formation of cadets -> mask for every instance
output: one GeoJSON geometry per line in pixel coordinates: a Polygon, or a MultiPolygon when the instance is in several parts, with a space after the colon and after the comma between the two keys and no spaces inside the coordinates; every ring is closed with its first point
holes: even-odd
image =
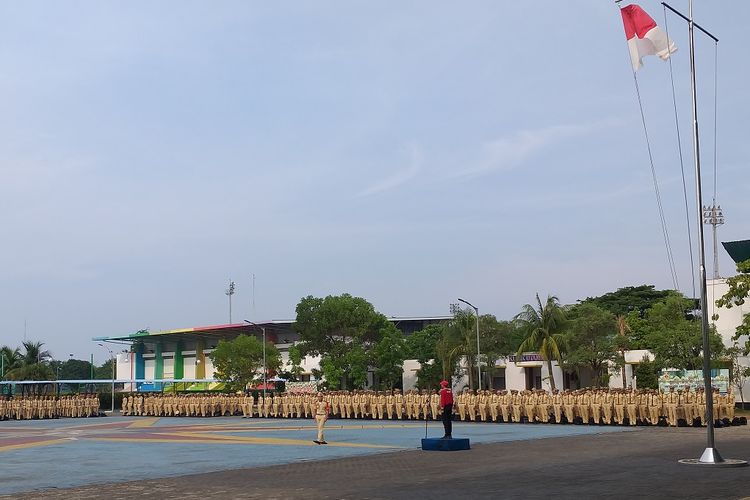
{"type": "MultiPolygon", "coordinates": [[[[549,392],[542,390],[507,391],[465,390],[456,396],[454,406],[455,420],[478,422],[554,423],[621,425],[662,425],[677,426],[681,419],[688,425],[705,424],[706,397],[702,387],[694,391],[673,388],[668,391],[626,389],[588,388],[549,392]]],[[[315,398],[313,393],[287,393],[275,394],[268,391],[265,398],[260,394],[168,394],[152,393],[127,395],[123,400],[123,415],[152,416],[182,416],[201,417],[241,415],[245,417],[312,418],[315,398]]],[[[440,418],[439,395],[436,390],[411,390],[404,393],[397,389],[393,391],[373,391],[365,390],[324,392],[324,400],[329,403],[332,416],[345,419],[402,419],[406,420],[429,419],[436,420],[440,418]]],[[[721,395],[717,389],[714,394],[713,420],[734,420],[735,399],[732,394],[721,395]]]]}
{"type": "Polygon", "coordinates": [[[67,418],[93,417],[99,415],[100,400],[96,394],[80,394],[65,396],[17,396],[10,397],[0,396],[0,420],[21,420],[67,418]]]}
{"type": "MultiPolygon", "coordinates": [[[[548,392],[543,390],[479,391],[466,390],[457,396],[454,406],[458,414],[458,419],[465,421],[493,421],[535,423],[563,423],[609,425],[661,425],[678,426],[682,419],[685,425],[705,425],[706,399],[703,387],[692,391],[688,387],[677,390],[673,387],[667,392],[651,389],[626,389],[592,388],[548,392]]],[[[713,396],[713,421],[734,420],[735,399],[732,393],[723,395],[715,388],[713,396]]]]}

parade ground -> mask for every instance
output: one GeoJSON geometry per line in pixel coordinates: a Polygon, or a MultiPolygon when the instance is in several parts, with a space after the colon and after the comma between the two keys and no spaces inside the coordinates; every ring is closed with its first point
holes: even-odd
{"type": "MultiPolygon", "coordinates": [[[[0,423],[0,496],[10,498],[495,498],[621,498],[639,496],[666,498],[741,498],[750,495],[750,468],[723,469],[678,465],[679,458],[697,458],[705,447],[705,429],[455,423],[454,436],[471,438],[472,450],[459,452],[423,452],[417,448],[426,431],[423,421],[330,421],[326,430],[327,446],[314,444],[315,426],[311,420],[216,418],[208,420],[192,418],[109,417],[83,420],[9,421],[0,423]]],[[[718,450],[727,457],[750,459],[750,430],[745,426],[716,430],[718,450]]],[[[429,437],[441,437],[443,428],[439,423],[428,424],[429,437]]]]}

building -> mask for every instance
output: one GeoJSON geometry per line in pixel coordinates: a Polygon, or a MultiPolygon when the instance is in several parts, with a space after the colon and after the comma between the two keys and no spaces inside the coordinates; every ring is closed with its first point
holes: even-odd
{"type": "MultiPolygon", "coordinates": [[[[255,336],[273,343],[280,350],[284,365],[288,360],[288,348],[301,339],[293,327],[294,320],[274,320],[252,323],[226,324],[151,332],[144,330],[125,335],[93,338],[94,341],[124,345],[125,350],[116,355],[116,376],[118,381],[143,381],[127,383],[124,390],[144,390],[161,389],[164,383],[179,383],[192,384],[195,388],[210,389],[214,382],[214,368],[209,355],[221,340],[231,340],[243,334],[255,336]]],[[[423,329],[428,325],[449,321],[453,316],[432,316],[428,317],[393,317],[387,318],[406,336],[423,329]]],[[[307,357],[302,362],[302,380],[314,380],[313,370],[319,368],[319,358],[307,357]]]]}

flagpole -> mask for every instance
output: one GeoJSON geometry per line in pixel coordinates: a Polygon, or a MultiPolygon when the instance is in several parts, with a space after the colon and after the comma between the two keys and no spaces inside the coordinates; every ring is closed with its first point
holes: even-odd
{"type": "Polygon", "coordinates": [[[722,458],[715,446],[713,412],[713,389],[711,379],[710,339],[709,334],[706,281],[704,239],[702,203],[702,192],[697,104],[696,76],[695,65],[695,49],[693,11],[693,0],[689,0],[689,13],[688,18],[691,85],[691,97],[693,125],[693,146],[696,188],[696,209],[698,214],[699,250],[700,302],[701,310],[701,326],[703,342],[703,370],[706,405],[706,412],[704,416],[707,424],[707,446],[699,459],[681,459],[680,463],[689,464],[727,466],[740,466],[747,465],[747,461],[722,458]]]}

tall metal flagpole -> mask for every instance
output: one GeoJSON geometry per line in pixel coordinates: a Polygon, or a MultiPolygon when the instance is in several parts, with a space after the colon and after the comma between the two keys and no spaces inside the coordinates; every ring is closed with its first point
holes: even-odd
{"type": "Polygon", "coordinates": [[[711,380],[710,348],[707,301],[703,220],[703,212],[699,141],[697,111],[697,98],[695,68],[695,51],[693,9],[693,0],[689,0],[689,16],[688,17],[692,106],[693,128],[693,137],[696,190],[696,207],[698,214],[699,248],[699,269],[700,289],[701,323],[703,342],[703,370],[706,405],[706,412],[704,416],[707,424],[707,446],[699,459],[682,459],[679,463],[706,465],[741,466],[748,465],[746,461],[730,459],[723,459],[715,447],[713,413],[713,390],[711,380]]]}

